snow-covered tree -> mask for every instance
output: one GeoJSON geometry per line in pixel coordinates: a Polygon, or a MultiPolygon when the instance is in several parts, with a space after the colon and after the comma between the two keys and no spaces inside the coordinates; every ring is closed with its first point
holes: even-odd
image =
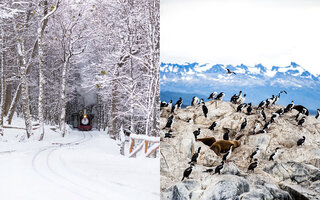
{"type": "Polygon", "coordinates": [[[44,123],[60,126],[62,136],[66,135],[66,123],[72,114],[86,107],[96,115],[95,119],[97,126],[100,130],[108,130],[111,138],[118,139],[121,127],[123,125],[123,132],[130,133],[152,135],[158,135],[159,125],[159,0],[120,0],[112,0],[108,1],[98,0],[83,2],[75,0],[67,1],[56,0],[52,1],[36,1],[26,0],[18,1],[12,0],[0,5],[1,10],[7,10],[7,15],[13,16],[3,23],[5,39],[1,40],[1,68],[2,79],[1,94],[2,115],[7,117],[7,123],[11,123],[14,113],[25,116],[27,137],[33,134],[31,120],[39,121],[41,134],[40,141],[44,136],[44,123]]]}

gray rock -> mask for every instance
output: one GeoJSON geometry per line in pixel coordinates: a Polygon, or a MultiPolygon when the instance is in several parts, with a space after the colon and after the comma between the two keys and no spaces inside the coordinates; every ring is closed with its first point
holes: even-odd
{"type": "Polygon", "coordinates": [[[266,200],[270,200],[274,199],[272,194],[264,187],[260,186],[259,186],[255,188],[250,190],[250,191],[251,192],[245,193],[241,196],[241,200],[259,200],[263,199],[266,200]]]}
{"type": "Polygon", "coordinates": [[[188,191],[190,191],[200,188],[200,183],[198,181],[194,180],[185,180],[181,183],[183,184],[184,184],[184,185],[188,191]]]}
{"type": "Polygon", "coordinates": [[[264,171],[273,175],[277,175],[277,176],[282,178],[282,180],[286,180],[290,179],[292,181],[299,183],[301,183],[309,180],[314,181],[320,180],[320,170],[314,166],[302,163],[294,162],[289,162],[285,163],[276,163],[270,167],[265,168],[264,171]]]}
{"type": "Polygon", "coordinates": [[[163,200],[168,200],[172,199],[172,191],[168,190],[163,190],[160,195],[160,199],[163,200]]]}
{"type": "Polygon", "coordinates": [[[225,164],[222,172],[224,174],[238,175],[239,174],[239,170],[237,166],[233,163],[227,163],[229,164],[225,164]]]}
{"type": "Polygon", "coordinates": [[[189,192],[183,183],[178,183],[177,185],[173,186],[172,195],[172,200],[188,200],[189,198],[189,192]]]}
{"type": "Polygon", "coordinates": [[[230,175],[217,175],[212,177],[212,181],[210,185],[206,188],[201,199],[207,200],[205,199],[216,200],[232,199],[234,200],[238,199],[241,194],[249,191],[249,184],[244,178],[236,176],[230,175]]]}
{"type": "Polygon", "coordinates": [[[162,192],[161,199],[181,200],[197,199],[196,197],[200,196],[201,194],[201,186],[199,182],[194,180],[185,180],[182,182],[180,182],[168,189],[162,192]]]}
{"type": "Polygon", "coordinates": [[[269,184],[264,184],[264,186],[270,193],[273,197],[275,199],[288,200],[292,200],[292,198],[288,192],[286,191],[284,191],[278,188],[279,187],[273,184],[267,183],[269,184]]]}
{"type": "Polygon", "coordinates": [[[197,191],[192,191],[189,196],[190,198],[190,200],[197,200],[201,199],[201,198],[203,191],[201,190],[195,190],[197,191]]]}
{"type": "Polygon", "coordinates": [[[181,152],[185,152],[187,156],[187,157],[191,158],[192,156],[194,141],[193,139],[182,139],[179,145],[179,151],[181,152]]]}
{"type": "Polygon", "coordinates": [[[301,187],[293,186],[295,185],[284,184],[280,184],[281,189],[282,189],[288,192],[293,199],[304,200],[308,200],[309,198],[304,194],[302,193],[305,193],[301,187]]]}

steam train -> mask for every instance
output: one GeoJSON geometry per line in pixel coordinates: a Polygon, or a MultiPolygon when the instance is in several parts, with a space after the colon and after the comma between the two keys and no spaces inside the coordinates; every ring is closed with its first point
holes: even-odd
{"type": "Polygon", "coordinates": [[[84,110],[74,114],[72,116],[73,126],[74,128],[78,128],[78,130],[83,131],[90,131],[92,128],[92,123],[94,116],[95,115],[89,114],[88,115],[86,110],[84,110]]]}

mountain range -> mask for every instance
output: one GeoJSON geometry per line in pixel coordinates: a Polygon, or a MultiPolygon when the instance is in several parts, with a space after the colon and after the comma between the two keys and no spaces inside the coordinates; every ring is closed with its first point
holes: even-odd
{"type": "Polygon", "coordinates": [[[210,93],[215,91],[219,93],[223,91],[226,95],[224,100],[230,100],[231,96],[237,93],[241,90],[246,94],[246,102],[251,102],[256,105],[261,101],[271,97],[273,94],[276,95],[282,90],[286,90],[287,94],[282,94],[277,104],[284,105],[288,105],[293,99],[296,105],[303,105],[311,110],[315,110],[320,107],[320,75],[316,75],[312,74],[304,68],[296,63],[292,62],[289,66],[281,67],[275,66],[268,68],[260,64],[253,66],[249,66],[241,64],[236,66],[231,65],[213,64],[202,64],[196,62],[192,63],[179,64],[173,63],[161,63],[160,69],[161,87],[161,100],[168,101],[171,99],[175,102],[181,96],[184,100],[184,105],[190,105],[193,96],[197,96],[206,100],[210,93]],[[226,74],[226,69],[233,71],[237,74],[226,74]]]}

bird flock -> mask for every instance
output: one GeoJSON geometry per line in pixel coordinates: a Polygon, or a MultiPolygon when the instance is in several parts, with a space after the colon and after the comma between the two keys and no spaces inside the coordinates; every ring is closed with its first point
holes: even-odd
{"type": "MultiPolygon", "coordinates": [[[[254,129],[251,134],[267,134],[271,126],[287,113],[292,111],[293,109],[299,111],[295,118],[296,120],[297,126],[302,126],[306,121],[309,114],[308,109],[301,105],[294,105],[293,99],[285,108],[281,108],[275,112],[271,113],[271,116],[267,117],[265,110],[270,108],[277,103],[281,96],[281,94],[288,94],[283,90],[276,95],[261,101],[258,106],[253,106],[252,103],[245,103],[246,98],[246,94],[242,94],[242,90],[232,96],[230,100],[231,103],[236,105],[235,112],[241,112],[250,115],[254,113],[259,113],[259,118],[263,120],[256,119],[254,129]]],[[[167,120],[165,128],[169,129],[168,133],[165,134],[165,138],[172,138],[172,130],[171,128],[174,121],[175,110],[181,109],[182,103],[183,101],[181,96],[173,107],[171,99],[169,103],[161,102],[161,109],[165,108],[171,112],[171,114],[167,120]]],[[[208,169],[204,171],[213,174],[219,174],[232,155],[233,145],[231,145],[227,152],[222,157],[221,164],[213,168],[208,169]]],[[[197,151],[193,154],[191,160],[187,163],[191,165],[184,170],[182,181],[190,176],[200,154],[201,148],[200,146],[197,151]]],[[[258,165],[258,160],[257,158],[260,153],[261,149],[258,147],[249,155],[250,163],[248,167],[248,172],[250,171],[254,172],[254,170],[258,165]]],[[[200,101],[198,97],[194,96],[191,102],[191,106],[201,106],[204,117],[207,118],[209,110],[202,98],[200,101]]],[[[209,95],[208,100],[218,101],[222,101],[225,96],[224,92],[218,93],[214,92],[209,95]]],[[[275,161],[279,153],[279,147],[277,147],[269,157],[269,161],[275,161]]],[[[246,116],[241,123],[239,131],[240,133],[244,131],[248,123],[246,116]]],[[[211,125],[207,129],[214,131],[219,122],[213,121],[211,125]]],[[[223,135],[223,140],[229,140],[229,129],[226,129],[223,135]]],[[[201,129],[199,128],[193,132],[193,134],[196,140],[201,133],[201,129]]],[[[297,141],[297,146],[301,146],[305,141],[305,136],[297,141]]],[[[317,109],[317,114],[314,118],[318,119],[320,115],[320,109],[317,109]]],[[[210,146],[213,142],[204,143],[210,146]]],[[[228,74],[235,73],[228,70],[228,74]]],[[[193,121],[190,118],[188,122],[193,121]]],[[[237,140],[242,136],[236,138],[237,140]]]]}

